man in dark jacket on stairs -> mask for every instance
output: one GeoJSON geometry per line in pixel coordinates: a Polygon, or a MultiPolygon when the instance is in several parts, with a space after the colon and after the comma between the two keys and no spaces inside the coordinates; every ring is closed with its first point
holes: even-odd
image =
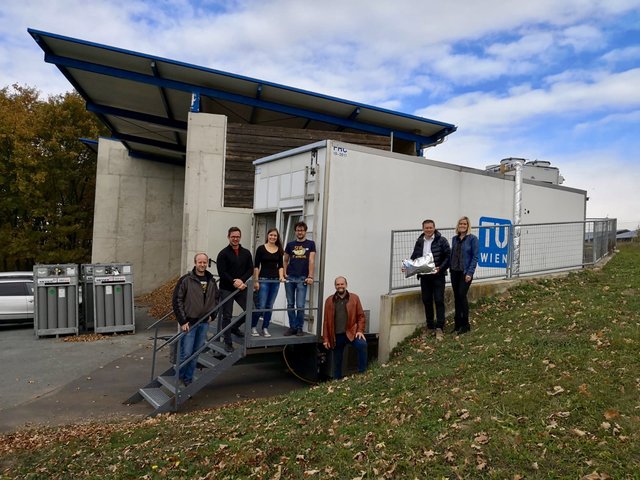
{"type": "MultiPolygon", "coordinates": [[[[181,331],[187,333],[181,338],[179,363],[182,363],[196,351],[204,345],[211,318],[207,318],[198,324],[196,322],[217,306],[219,295],[217,286],[213,275],[207,270],[209,259],[205,253],[197,253],[194,257],[194,267],[191,272],[181,277],[175,287],[172,300],[173,310],[180,325],[181,331]]],[[[195,357],[179,371],[179,377],[185,386],[192,383],[198,357],[195,357]]]]}
{"type": "MultiPolygon", "coordinates": [[[[231,227],[228,231],[229,244],[219,252],[216,262],[220,283],[221,299],[223,300],[233,294],[235,290],[239,290],[233,299],[227,302],[221,307],[222,315],[221,328],[223,329],[229,325],[233,315],[233,300],[245,311],[246,310],[247,296],[247,287],[246,283],[253,275],[253,260],[251,252],[240,244],[241,232],[238,227],[231,227]]],[[[231,329],[224,333],[225,348],[227,352],[233,352],[232,333],[239,337],[245,336],[239,326],[244,325],[244,320],[231,329]]]]}

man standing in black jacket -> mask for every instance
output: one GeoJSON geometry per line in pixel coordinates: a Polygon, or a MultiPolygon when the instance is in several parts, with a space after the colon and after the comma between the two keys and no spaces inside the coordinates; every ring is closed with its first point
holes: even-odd
{"type": "MultiPolygon", "coordinates": [[[[182,363],[205,344],[210,318],[205,318],[200,323],[196,323],[214,309],[218,303],[218,289],[213,275],[207,270],[209,257],[204,253],[197,253],[194,257],[194,267],[191,272],[181,277],[177,283],[173,293],[172,303],[175,316],[180,325],[181,331],[185,333],[180,341],[180,354],[179,363],[182,363]]],[[[179,378],[186,387],[192,382],[197,362],[197,356],[179,370],[179,378]]]]}
{"type": "Polygon", "coordinates": [[[445,309],[444,298],[446,273],[449,266],[450,248],[448,241],[437,231],[433,220],[427,219],[422,222],[423,233],[417,240],[411,257],[412,261],[431,252],[436,268],[434,273],[418,275],[420,282],[422,296],[425,312],[427,328],[427,335],[435,335],[438,341],[443,339],[445,316],[445,309]],[[434,313],[433,306],[435,302],[436,318],[434,324],[434,313]]]}
{"type": "MultiPolygon", "coordinates": [[[[246,281],[253,275],[253,262],[251,252],[240,245],[241,233],[239,227],[231,227],[228,231],[229,245],[222,249],[217,256],[217,268],[220,279],[220,292],[222,301],[237,289],[241,290],[235,295],[234,300],[242,309],[246,311],[247,293],[246,281]]],[[[222,315],[221,328],[223,329],[229,325],[233,314],[233,301],[229,301],[222,306],[222,315]]],[[[224,334],[225,349],[229,352],[233,350],[231,333],[241,337],[245,334],[237,326],[224,334]]]]}

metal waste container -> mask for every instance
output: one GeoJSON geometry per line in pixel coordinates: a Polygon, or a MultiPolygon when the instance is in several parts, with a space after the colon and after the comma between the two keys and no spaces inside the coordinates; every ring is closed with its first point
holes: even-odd
{"type": "Polygon", "coordinates": [[[93,269],[94,265],[90,264],[82,264],[80,270],[81,299],[80,318],[80,324],[85,332],[94,331],[94,316],[93,293],[93,269]]]}
{"type": "Polygon", "coordinates": [[[93,297],[93,320],[95,333],[135,332],[135,324],[133,290],[133,273],[131,264],[92,264],[93,276],[93,283],[92,287],[93,297]]]}
{"type": "Polygon", "coordinates": [[[66,334],[78,334],[78,266],[74,264],[60,264],[56,265],[35,265],[33,269],[34,275],[34,329],[36,337],[66,334]]]}

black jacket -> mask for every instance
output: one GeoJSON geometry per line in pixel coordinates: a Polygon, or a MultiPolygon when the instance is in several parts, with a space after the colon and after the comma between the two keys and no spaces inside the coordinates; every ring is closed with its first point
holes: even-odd
{"type": "MultiPolygon", "coordinates": [[[[450,247],[446,238],[442,236],[438,230],[435,230],[434,237],[431,247],[431,251],[434,258],[435,266],[439,268],[438,274],[445,275],[448,268],[449,268],[450,256],[450,247]]],[[[424,232],[418,238],[414,247],[414,250],[411,256],[412,260],[423,256],[424,242],[424,232]]]]}
{"type": "Polygon", "coordinates": [[[188,322],[193,325],[208,312],[215,308],[218,303],[219,294],[215,279],[209,271],[204,272],[207,280],[207,287],[206,294],[203,294],[203,289],[199,279],[195,273],[195,266],[192,271],[182,276],[178,281],[174,290],[172,300],[173,311],[181,326],[188,322]]]}
{"type": "Polygon", "coordinates": [[[233,284],[234,279],[238,278],[245,282],[253,275],[253,261],[251,252],[240,245],[237,257],[230,244],[219,252],[216,260],[218,272],[220,279],[220,289],[230,291],[236,290],[233,284]]]}

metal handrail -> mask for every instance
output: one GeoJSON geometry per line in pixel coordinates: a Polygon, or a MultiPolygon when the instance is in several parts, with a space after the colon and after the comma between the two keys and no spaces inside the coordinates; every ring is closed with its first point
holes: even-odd
{"type": "MultiPolygon", "coordinates": [[[[157,357],[157,352],[166,346],[175,343],[188,333],[188,332],[179,331],[168,339],[166,339],[158,348],[158,338],[159,324],[167,318],[173,313],[173,309],[164,315],[150,326],[147,329],[155,328],[151,375],[151,380],[155,379],[155,369],[157,357]]],[[[220,302],[211,310],[200,318],[198,320],[192,327],[195,327],[218,311],[228,301],[234,298],[241,289],[236,289],[233,293],[220,302]]],[[[177,367],[176,369],[176,376],[178,373],[180,368],[191,360],[195,353],[177,367]]],[[[176,355],[176,359],[179,359],[180,353],[178,344],[176,355]]],[[[216,335],[217,338],[220,335],[216,335]]]]}

